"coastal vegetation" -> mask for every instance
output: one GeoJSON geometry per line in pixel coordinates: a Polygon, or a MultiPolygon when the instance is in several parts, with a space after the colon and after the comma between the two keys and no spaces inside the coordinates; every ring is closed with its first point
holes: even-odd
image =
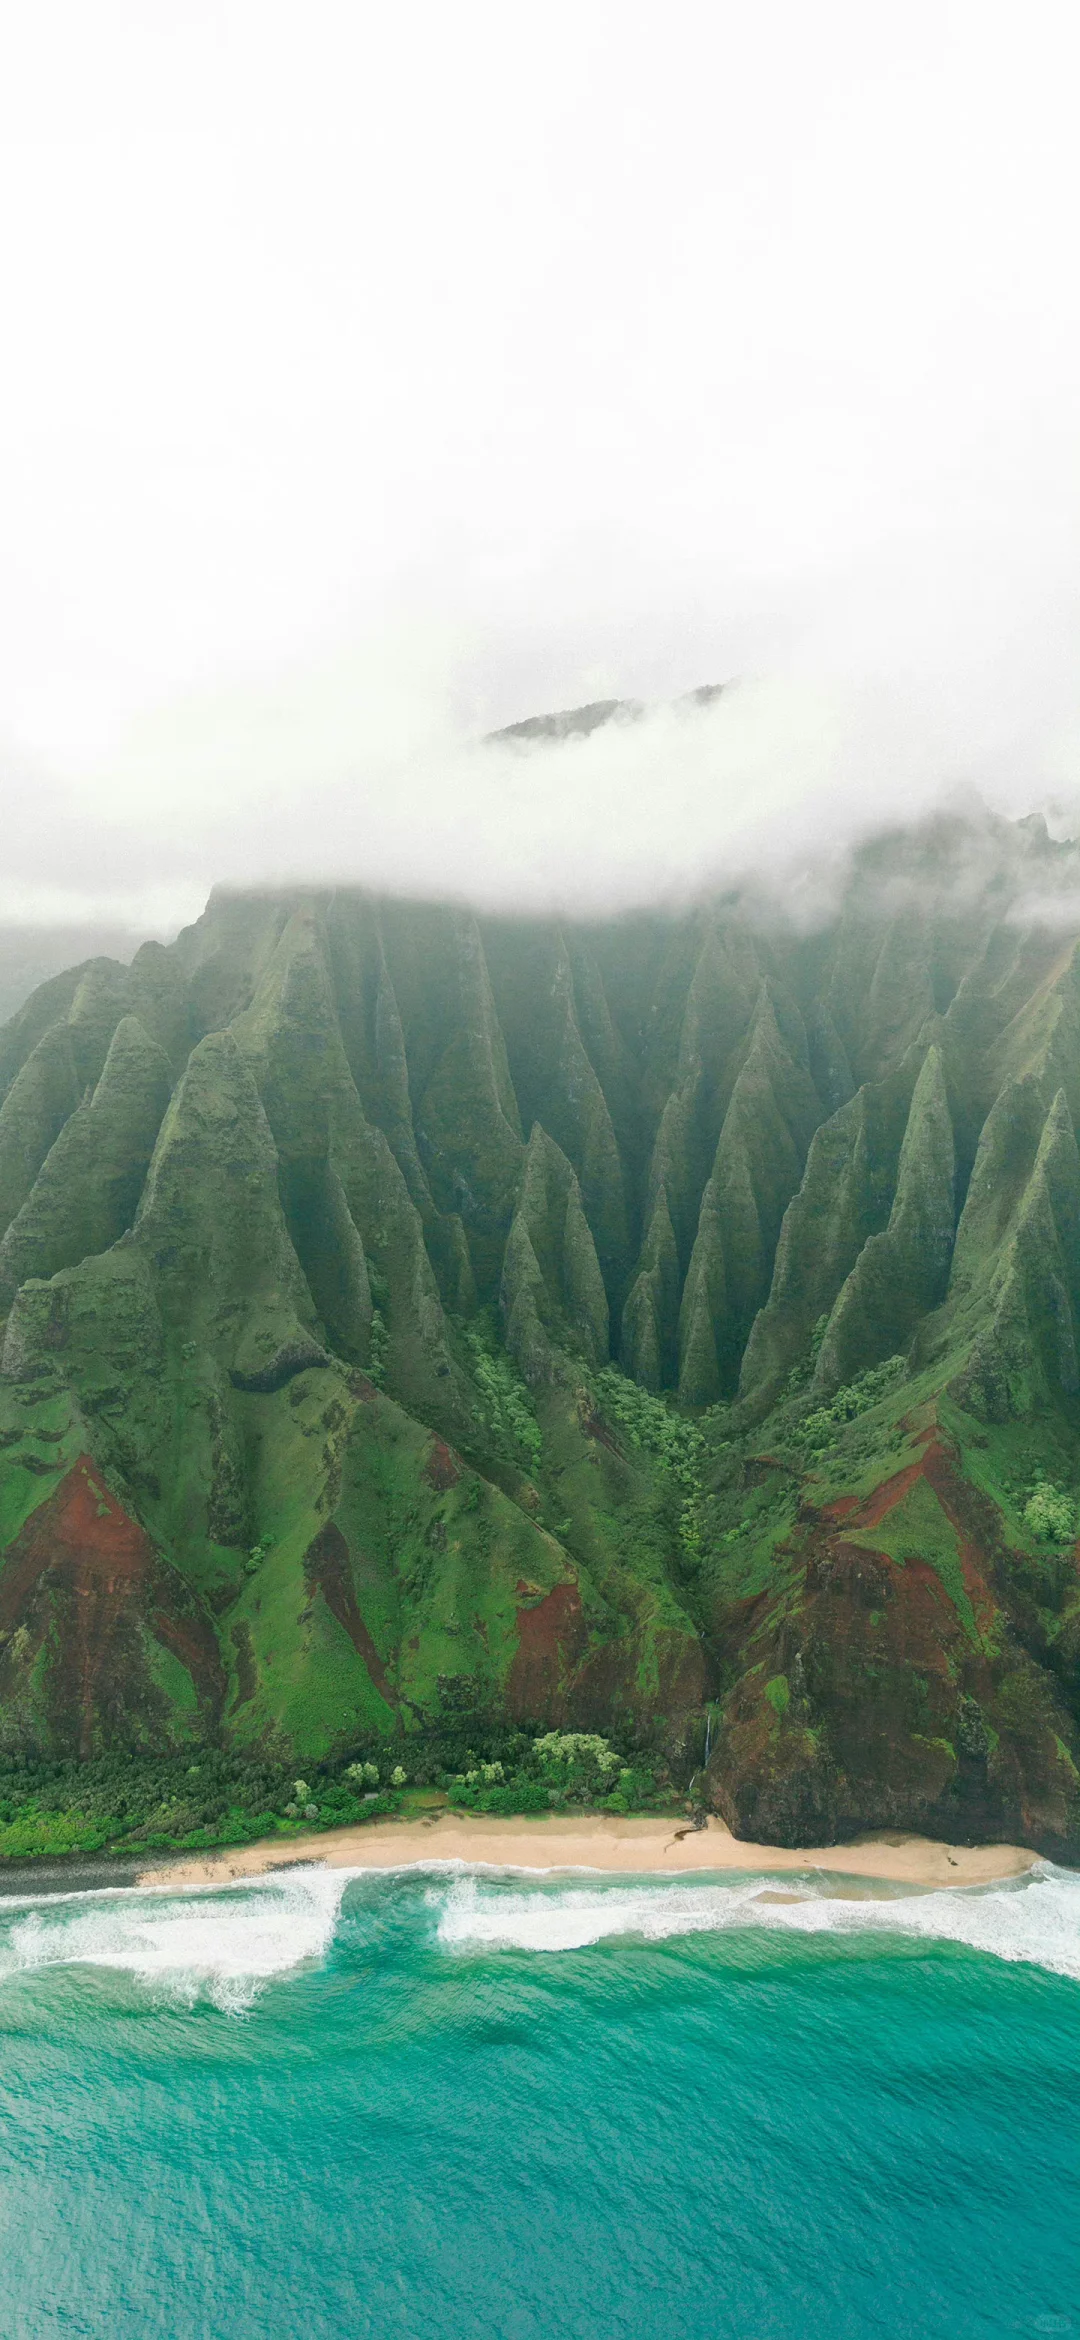
{"type": "Polygon", "coordinates": [[[536,1736],[504,1729],[485,1735],[474,1732],[483,1753],[460,1733],[407,1749],[409,1768],[380,1746],[374,1756],[309,1766],[307,1778],[291,1776],[288,1767],[207,1748],[198,1761],[109,1755],[85,1760],[10,1759],[0,1770],[0,1863],[99,1855],[130,1861],[151,1852],[190,1852],[371,1822],[388,1815],[429,1813],[444,1806],[505,1816],[575,1809],[615,1812],[677,1809],[671,1772],[638,1748],[617,1748],[598,1734],[553,1732],[536,1736]]]}

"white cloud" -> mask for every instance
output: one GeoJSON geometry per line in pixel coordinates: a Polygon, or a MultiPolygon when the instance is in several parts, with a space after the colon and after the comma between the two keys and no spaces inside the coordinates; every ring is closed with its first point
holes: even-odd
{"type": "Polygon", "coordinates": [[[557,0],[535,13],[478,0],[358,11],[343,0],[193,0],[171,14],[123,0],[41,0],[8,30],[0,108],[0,287],[8,353],[0,385],[0,727],[6,737],[2,913],[188,912],[212,881],[329,874],[523,900],[619,901],[836,837],[961,781],[1021,810],[1049,789],[1071,801],[1080,704],[1076,651],[1080,574],[1080,295],[1071,246],[1079,195],[1069,9],[1052,1],[1018,16],[1000,0],[912,0],[903,8],[695,0],[665,18],[643,0],[557,0]],[[746,684],[708,723],[657,723],[506,767],[464,745],[483,727],[606,692],[659,699],[737,673],[746,684]]]}
{"type": "Polygon", "coordinates": [[[1013,816],[1046,797],[1045,766],[1052,764],[1060,816],[1070,834],[1080,808],[1080,788],[1063,795],[1057,761],[1029,721],[1023,693],[969,698],[963,722],[953,695],[917,694],[894,681],[790,671],[782,678],[734,683],[708,706],[677,702],[616,716],[584,737],[482,742],[455,731],[430,673],[430,695],[418,690],[417,644],[397,669],[387,642],[369,665],[344,659],[250,693],[188,702],[181,715],[133,731],[101,797],[70,795],[62,816],[35,824],[43,848],[24,840],[21,866],[0,880],[0,917],[44,924],[100,918],[162,932],[197,914],[211,880],[227,886],[347,885],[467,900],[483,907],[595,913],[690,897],[712,887],[747,886],[804,923],[823,913],[852,850],[874,831],[974,797],[1013,816]]]}

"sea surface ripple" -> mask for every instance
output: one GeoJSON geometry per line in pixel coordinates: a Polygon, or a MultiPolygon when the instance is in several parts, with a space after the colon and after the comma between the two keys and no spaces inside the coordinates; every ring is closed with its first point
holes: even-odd
{"type": "Polygon", "coordinates": [[[557,1877],[435,1863],[390,1873],[306,1867],[192,1889],[116,1887],[0,1896],[0,2330],[24,2340],[293,2340],[842,2340],[978,2340],[1011,2333],[1080,2333],[1080,1877],[1043,1863],[1028,1877],[973,1891],[861,1893],[828,1876],[557,1877]]]}

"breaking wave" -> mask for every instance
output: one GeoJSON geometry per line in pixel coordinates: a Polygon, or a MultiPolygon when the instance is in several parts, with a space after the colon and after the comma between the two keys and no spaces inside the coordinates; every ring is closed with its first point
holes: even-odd
{"type": "Polygon", "coordinates": [[[178,1890],[118,1888],[0,1902],[0,1982],[49,1969],[92,1967],[121,1972],[182,2005],[205,1999],[235,2012],[246,2008],[266,1983],[322,1959],[332,1943],[350,1871],[305,1867],[224,1886],[178,1890]]]}
{"type": "MultiPolygon", "coordinates": [[[[201,1887],[113,1888],[0,1900],[0,1987],[21,1978],[86,1967],[122,1973],[157,1998],[187,2007],[201,2001],[242,2013],[268,1985],[326,1961],[342,1923],[342,1901],[350,1885],[362,1888],[348,1931],[373,1950],[383,1920],[447,1955],[515,1950],[545,1955],[580,1950],[620,1937],[656,1943],[682,1936],[756,1930],[776,1935],[885,1935],[966,1948],[1080,1981],[1080,1875],[1041,1863],[1024,1877],[984,1888],[916,1892],[880,1885],[852,1897],[850,1882],[816,1873],[670,1879],[609,1879],[583,1873],[580,1880],[454,1862],[386,1872],[308,1867],[201,1887]]],[[[392,1942],[384,1938],[383,1954],[395,1955],[392,1942]]]]}
{"type": "Polygon", "coordinates": [[[989,1887],[841,1898],[827,1880],[788,1874],[726,1882],[585,1884],[552,1888],[520,1887],[463,1874],[446,1892],[438,1922],[438,1940],[447,1951],[513,1949],[552,1953],[582,1949],[621,1935],[657,1942],[681,1935],[753,1928],[784,1934],[884,1934],[961,1945],[1009,1962],[1027,1963],[1080,1981],[1080,1875],[1041,1863],[1024,1877],[989,1887]]]}

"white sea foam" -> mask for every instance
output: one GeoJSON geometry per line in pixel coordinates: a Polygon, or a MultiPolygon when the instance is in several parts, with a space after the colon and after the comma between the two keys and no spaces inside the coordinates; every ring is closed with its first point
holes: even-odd
{"type": "MultiPolygon", "coordinates": [[[[441,1949],[453,1953],[514,1949],[549,1954],[586,1948],[620,1936],[658,1942],[684,1935],[759,1928],[775,1933],[904,1936],[930,1943],[948,1942],[1080,1980],[1080,1875],[1042,1863],[1025,1877],[990,1887],[841,1899],[833,1881],[819,1873],[684,1880],[605,1880],[594,1873],[577,1882],[553,1882],[549,1874],[434,1862],[426,1866],[422,1894],[441,1949]]],[[[0,1900],[0,1986],[18,1977],[80,1967],[118,1970],[159,1996],[187,2006],[203,1998],[232,2011],[244,2010],[268,1983],[321,1961],[333,1940],[346,1887],[361,1876],[369,1887],[397,1885],[410,1873],[310,1867],[197,1888],[113,1889],[0,1900]]]]}
{"type": "Polygon", "coordinates": [[[1041,1863],[1024,1878],[995,1886],[857,1899],[838,1898],[825,1880],[791,1875],[695,1883],[635,1883],[571,1885],[557,1889],[494,1888],[475,1876],[456,1879],[442,1900],[437,1937],[447,1951],[512,1948],[551,1953],[580,1949],[617,1936],[635,1936],[658,1942],[679,1935],[756,1927],[780,1933],[853,1935],[879,1933],[961,1944],[1010,1962],[1028,1963],[1080,1980],[1080,1876],[1041,1863]],[[792,1902],[763,1897],[781,1892],[798,1895],[792,1902]]]}
{"type": "Polygon", "coordinates": [[[0,1904],[0,1984],[18,1974],[81,1966],[118,1970],[182,2004],[205,1998],[234,2011],[246,2007],[265,1984],[325,1955],[332,1939],[350,1871],[302,1868],[219,1887],[173,1890],[110,1889],[0,1904]]]}

